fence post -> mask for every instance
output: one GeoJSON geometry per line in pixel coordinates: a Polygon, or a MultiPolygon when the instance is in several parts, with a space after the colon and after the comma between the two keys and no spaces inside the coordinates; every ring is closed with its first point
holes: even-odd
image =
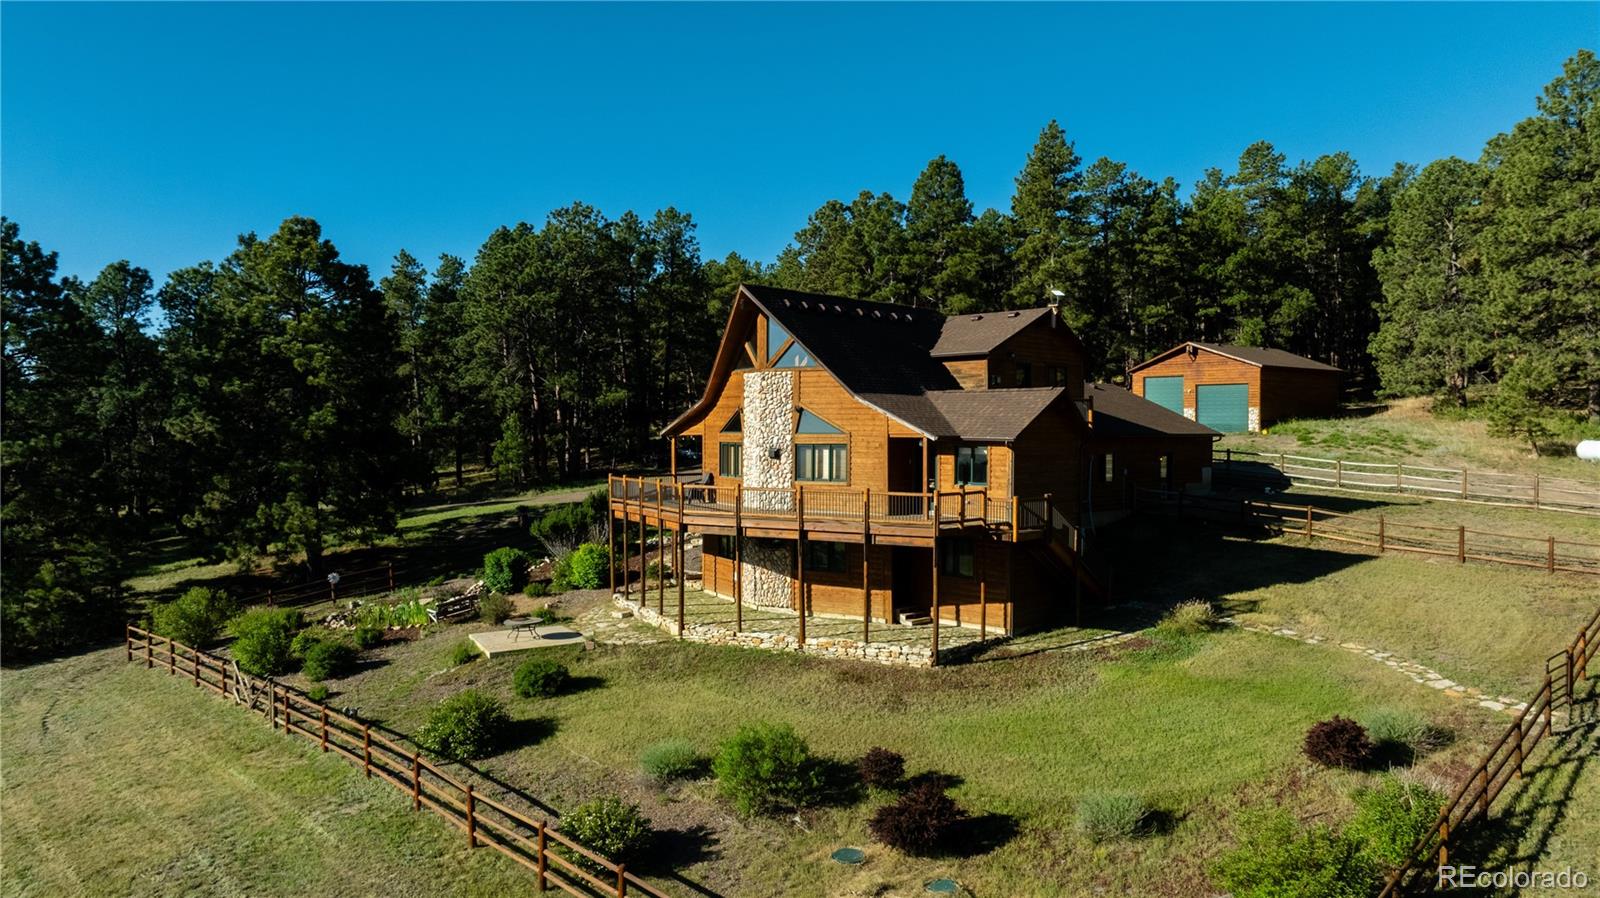
{"type": "Polygon", "coordinates": [[[1448,819],[1440,822],[1439,835],[1440,842],[1439,849],[1439,866],[1443,867],[1448,865],[1448,849],[1449,827],[1448,819]]]}
{"type": "Polygon", "coordinates": [[[1516,739],[1514,747],[1515,761],[1515,777],[1521,781],[1524,773],[1523,716],[1519,715],[1515,725],[1516,739]]]}
{"type": "Polygon", "coordinates": [[[176,671],[176,655],[173,637],[166,637],[168,658],[169,662],[169,675],[175,675],[176,671]]]}
{"type": "Polygon", "coordinates": [[[371,767],[371,749],[370,724],[363,722],[363,756],[364,772],[366,777],[370,779],[372,774],[371,767]]]}
{"type": "Polygon", "coordinates": [[[413,752],[412,776],[413,776],[412,790],[413,808],[416,812],[421,810],[421,781],[420,754],[417,752],[413,752]]]}
{"type": "Polygon", "coordinates": [[[392,562],[387,562],[387,571],[388,591],[393,592],[395,588],[394,570],[392,562]]]}
{"type": "Polygon", "coordinates": [[[1488,816],[1491,798],[1489,793],[1490,779],[1487,764],[1480,767],[1480,797],[1479,804],[1480,812],[1486,817],[1488,816]]]}
{"type": "Polygon", "coordinates": [[[1342,459],[1335,459],[1336,471],[1336,487],[1342,488],[1342,459]]]}
{"type": "Polygon", "coordinates": [[[1546,567],[1547,573],[1555,573],[1555,539],[1553,535],[1547,538],[1547,544],[1546,567]]]}
{"type": "Polygon", "coordinates": [[[1464,564],[1466,557],[1465,541],[1466,537],[1466,528],[1462,525],[1458,525],[1458,540],[1457,549],[1458,563],[1464,564]]]}
{"type": "Polygon", "coordinates": [[[1537,511],[1540,507],[1540,476],[1537,472],[1534,474],[1533,487],[1533,506],[1537,511]]]}
{"type": "Polygon", "coordinates": [[[1378,532],[1378,549],[1380,554],[1385,553],[1386,541],[1386,524],[1384,514],[1380,513],[1379,517],[1378,532]]]}
{"type": "Polygon", "coordinates": [[[1572,650],[1569,648],[1564,651],[1565,657],[1566,687],[1566,692],[1568,705],[1571,706],[1573,700],[1574,690],[1574,663],[1572,650]]]}
{"type": "Polygon", "coordinates": [[[1467,470],[1463,469],[1461,472],[1460,487],[1460,496],[1464,501],[1468,496],[1468,477],[1467,470]]]}
{"type": "Polygon", "coordinates": [[[547,890],[546,873],[546,824],[542,819],[537,825],[536,876],[537,889],[542,892],[547,890]]]}
{"type": "Polygon", "coordinates": [[[1313,506],[1307,505],[1305,509],[1306,513],[1305,527],[1308,545],[1313,541],[1313,528],[1314,524],[1313,513],[1313,506]]]}
{"type": "Polygon", "coordinates": [[[1578,651],[1579,655],[1577,665],[1577,677],[1581,679],[1585,678],[1587,674],[1587,661],[1588,657],[1587,636],[1587,630],[1580,632],[1577,642],[1578,651]]]}
{"type": "Polygon", "coordinates": [[[153,669],[153,650],[152,645],[154,637],[148,630],[146,632],[144,641],[146,652],[147,669],[153,669]]]}
{"type": "Polygon", "coordinates": [[[474,790],[472,785],[468,784],[465,788],[466,802],[466,821],[469,849],[476,847],[476,823],[474,790]]]}
{"type": "Polygon", "coordinates": [[[625,865],[618,862],[616,872],[616,892],[617,898],[625,898],[626,892],[625,865]]]}
{"type": "Polygon", "coordinates": [[[125,645],[127,660],[129,662],[133,661],[132,638],[132,624],[125,624],[125,645]]]}
{"type": "Polygon", "coordinates": [[[1553,703],[1554,703],[1553,683],[1547,672],[1541,692],[1547,695],[1544,712],[1544,735],[1549,736],[1552,732],[1553,703]]]}
{"type": "Polygon", "coordinates": [[[328,752],[328,714],[326,704],[320,705],[320,747],[323,752],[328,752]]]}
{"type": "Polygon", "coordinates": [[[198,650],[192,650],[192,669],[193,683],[196,688],[200,685],[200,678],[199,674],[200,668],[200,654],[198,650]]]}

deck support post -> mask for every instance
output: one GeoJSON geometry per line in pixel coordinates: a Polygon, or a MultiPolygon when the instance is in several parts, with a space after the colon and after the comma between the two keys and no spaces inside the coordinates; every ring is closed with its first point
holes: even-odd
{"type": "Polygon", "coordinates": [[[608,474],[607,489],[607,540],[609,585],[611,594],[616,595],[616,565],[615,516],[611,509],[611,499],[614,494],[613,485],[614,475],[608,474]]]}
{"type": "Polygon", "coordinates": [[[804,554],[805,545],[804,522],[804,498],[803,487],[797,485],[795,489],[795,501],[797,530],[796,535],[796,572],[797,604],[799,619],[799,649],[804,652],[806,641],[807,600],[806,593],[804,554]]]}
{"type": "Polygon", "coordinates": [[[870,488],[866,488],[863,494],[861,585],[863,608],[863,645],[870,645],[871,598],[869,572],[870,526],[870,488]]]}
{"type": "Polygon", "coordinates": [[[987,604],[986,549],[987,541],[977,544],[975,551],[975,563],[978,582],[980,614],[979,618],[980,640],[985,640],[987,636],[987,604]]]}
{"type": "Polygon", "coordinates": [[[932,560],[931,620],[932,628],[930,662],[933,667],[938,665],[940,627],[939,585],[940,566],[939,561],[940,495],[936,490],[933,495],[934,517],[934,524],[930,555],[932,560]]]}
{"type": "MultiPolygon", "coordinates": [[[[677,587],[678,613],[678,638],[683,638],[685,626],[685,548],[683,544],[683,537],[685,532],[684,515],[684,498],[682,485],[675,485],[678,510],[678,527],[674,540],[676,555],[674,570],[677,587]]],[[[701,561],[704,567],[704,555],[701,561]]]]}
{"type": "Polygon", "coordinates": [[[639,523],[638,546],[640,573],[640,591],[639,602],[642,607],[648,601],[648,590],[646,576],[648,553],[645,519],[644,479],[640,477],[639,484],[639,523]]]}
{"type": "Polygon", "coordinates": [[[742,517],[742,484],[735,486],[734,563],[734,592],[736,617],[735,626],[736,634],[742,631],[742,615],[744,580],[742,568],[742,544],[743,540],[742,517]]]}
{"type": "Polygon", "coordinates": [[[658,541],[657,559],[658,571],[657,575],[658,583],[658,614],[664,615],[665,589],[665,577],[667,561],[666,549],[667,531],[664,522],[662,488],[661,480],[657,478],[655,482],[658,541]]]}

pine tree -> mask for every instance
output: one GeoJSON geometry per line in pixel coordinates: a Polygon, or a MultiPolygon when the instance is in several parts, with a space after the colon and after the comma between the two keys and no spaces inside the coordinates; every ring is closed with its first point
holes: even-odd
{"type": "Polygon", "coordinates": [[[1078,283],[1083,271],[1088,229],[1082,211],[1080,159],[1059,124],[1053,120],[1044,128],[1017,179],[1012,204],[1012,221],[1018,235],[1012,259],[1016,272],[1008,303],[1015,308],[1034,307],[1048,299],[1052,288],[1068,294],[1071,301],[1081,300],[1078,283]]]}

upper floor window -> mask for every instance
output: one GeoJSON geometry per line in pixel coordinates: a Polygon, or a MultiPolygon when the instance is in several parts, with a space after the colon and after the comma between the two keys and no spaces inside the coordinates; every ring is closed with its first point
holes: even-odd
{"type": "Polygon", "coordinates": [[[796,423],[795,434],[842,434],[843,431],[815,414],[805,409],[798,409],[798,415],[796,423]]]}
{"type": "Polygon", "coordinates": [[[1114,482],[1115,476],[1114,457],[1112,453],[1107,453],[1102,456],[1102,474],[1103,480],[1107,483],[1114,482]]]}
{"type": "Polygon", "coordinates": [[[721,430],[722,433],[737,434],[742,432],[742,410],[735,412],[721,430]]]}
{"type": "Polygon", "coordinates": [[[1050,376],[1051,386],[1060,387],[1068,386],[1068,369],[1063,366],[1052,366],[1050,369],[1050,376]]]}
{"type": "Polygon", "coordinates": [[[785,352],[773,362],[772,368],[803,368],[814,367],[815,363],[811,355],[797,342],[793,342],[785,352]]]}
{"type": "Polygon", "coordinates": [[[999,388],[1003,386],[1003,380],[1000,373],[992,371],[988,376],[988,388],[999,388]]]}
{"type": "Polygon", "coordinates": [[[791,338],[788,332],[772,318],[765,318],[766,326],[767,350],[769,359],[777,354],[783,347],[785,342],[791,338]]]}
{"type": "Polygon", "coordinates": [[[1020,387],[1032,387],[1032,367],[1031,363],[1023,361],[1018,361],[1015,366],[1014,372],[1015,386],[1020,387]]]}
{"type": "Polygon", "coordinates": [[[742,443],[724,442],[719,445],[719,476],[736,479],[742,477],[742,443]]]}
{"type": "Polygon", "coordinates": [[[847,447],[843,444],[814,444],[800,443],[795,446],[796,470],[796,480],[808,482],[847,482],[847,447]]]}
{"type": "Polygon", "coordinates": [[[809,540],[805,544],[805,564],[807,571],[840,572],[845,571],[845,544],[841,543],[809,540]]]}
{"type": "Polygon", "coordinates": [[[956,454],[955,483],[959,485],[988,485],[988,446],[974,446],[972,447],[957,447],[956,454]]]}

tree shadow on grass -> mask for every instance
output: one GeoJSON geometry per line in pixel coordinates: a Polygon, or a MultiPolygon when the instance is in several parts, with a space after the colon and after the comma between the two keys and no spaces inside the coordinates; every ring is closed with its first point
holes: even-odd
{"type": "Polygon", "coordinates": [[[573,695],[601,688],[607,684],[604,677],[589,675],[577,675],[569,678],[561,691],[561,695],[573,695]]]}
{"type": "Polygon", "coordinates": [[[696,824],[683,828],[657,829],[652,850],[647,858],[634,864],[641,872],[670,876],[673,870],[716,859],[722,855],[718,848],[719,841],[714,830],[702,824],[696,824]]]}
{"type": "Polygon", "coordinates": [[[951,838],[947,856],[963,858],[968,858],[990,853],[1010,842],[1019,832],[1019,821],[1014,816],[998,813],[987,813],[968,817],[956,826],[951,838]]]}
{"type": "Polygon", "coordinates": [[[820,784],[810,803],[817,807],[846,807],[857,803],[865,797],[866,791],[855,762],[825,757],[813,759],[814,769],[819,777],[820,784]]]}
{"type": "Polygon", "coordinates": [[[512,721],[502,745],[501,752],[510,752],[536,745],[555,735],[559,726],[555,718],[547,717],[535,717],[512,721]]]}

